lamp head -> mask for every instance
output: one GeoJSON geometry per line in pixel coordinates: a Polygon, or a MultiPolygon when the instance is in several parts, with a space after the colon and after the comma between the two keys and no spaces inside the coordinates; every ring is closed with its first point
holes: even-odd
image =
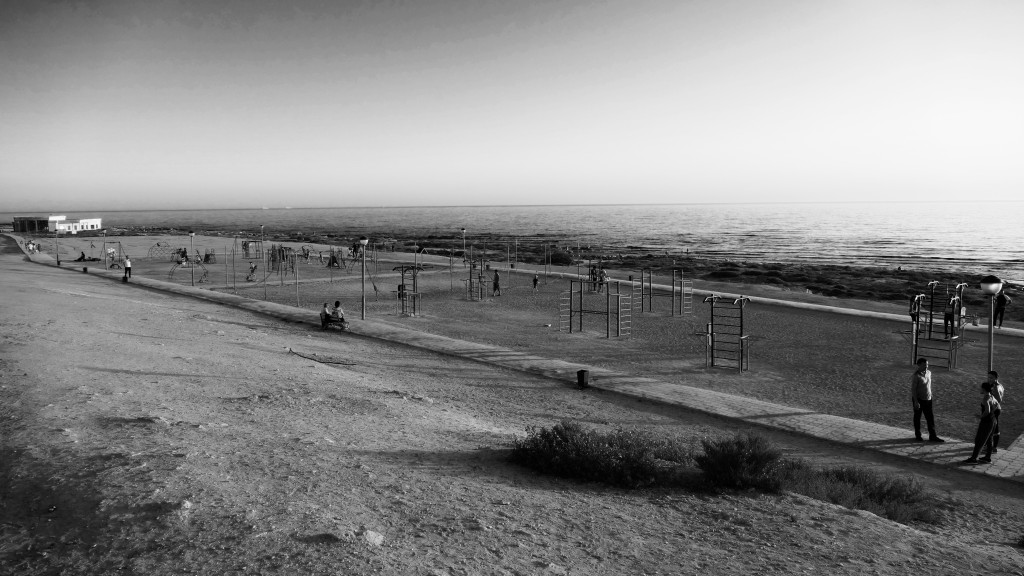
{"type": "Polygon", "coordinates": [[[194,237],[195,235],[194,231],[189,231],[188,235],[191,237],[194,237]]]}
{"type": "Polygon", "coordinates": [[[1003,281],[997,277],[992,275],[984,276],[980,281],[980,287],[983,293],[990,296],[998,294],[1003,289],[1003,281]]]}
{"type": "Polygon", "coordinates": [[[364,237],[360,237],[359,242],[362,246],[366,246],[367,245],[369,240],[367,237],[363,236],[364,237]]]}

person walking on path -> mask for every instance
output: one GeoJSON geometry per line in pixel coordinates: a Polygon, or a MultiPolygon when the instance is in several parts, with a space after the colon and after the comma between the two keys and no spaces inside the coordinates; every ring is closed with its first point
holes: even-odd
{"type": "Polygon", "coordinates": [[[1006,306],[1011,303],[1011,298],[1002,289],[996,297],[995,308],[993,323],[996,327],[1001,328],[1003,323],[1003,319],[1006,306]]]}
{"type": "Polygon", "coordinates": [[[991,455],[993,451],[992,436],[996,412],[999,408],[999,404],[992,395],[993,385],[989,380],[982,384],[982,397],[980,406],[979,422],[972,454],[964,463],[973,464],[981,462],[986,463],[991,462],[991,455]],[[985,456],[978,458],[983,446],[985,450],[985,456]]]}
{"type": "Polygon", "coordinates": [[[124,263],[124,278],[132,278],[132,266],[130,258],[126,255],[124,263]]]}
{"type": "Polygon", "coordinates": [[[534,292],[538,292],[539,276],[535,274],[532,281],[533,289],[534,292]]]}
{"type": "Polygon", "coordinates": [[[988,372],[988,377],[987,382],[991,384],[991,389],[990,393],[998,404],[993,415],[994,419],[992,432],[991,436],[992,440],[992,453],[998,452],[998,445],[1000,438],[1000,424],[1001,406],[1003,402],[1005,391],[1005,387],[998,381],[998,373],[994,370],[988,372]]]}
{"type": "Polygon", "coordinates": [[[920,357],[917,361],[917,369],[911,377],[911,393],[914,412],[913,420],[916,440],[923,441],[921,429],[921,416],[924,415],[928,429],[930,442],[945,442],[936,434],[933,410],[933,400],[931,387],[932,381],[932,374],[928,368],[928,360],[920,357]]]}
{"type": "Polygon", "coordinates": [[[500,276],[498,271],[496,270],[494,274],[492,287],[493,289],[492,296],[501,296],[500,283],[500,276]]]}

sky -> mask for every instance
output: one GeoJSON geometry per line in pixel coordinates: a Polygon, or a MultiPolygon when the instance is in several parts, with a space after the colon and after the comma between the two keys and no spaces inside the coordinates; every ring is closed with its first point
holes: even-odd
{"type": "Polygon", "coordinates": [[[352,1],[292,0],[62,1],[0,1],[0,212],[281,207],[852,201],[1017,201],[1024,183],[1024,1],[798,0],[406,0],[352,1]]]}

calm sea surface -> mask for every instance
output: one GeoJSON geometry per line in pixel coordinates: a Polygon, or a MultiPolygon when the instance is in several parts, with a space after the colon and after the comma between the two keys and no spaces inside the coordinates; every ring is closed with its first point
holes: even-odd
{"type": "MultiPolygon", "coordinates": [[[[751,261],[801,262],[805,261],[878,266],[957,269],[996,274],[1008,279],[1024,280],[1024,248],[1020,241],[1020,224],[1024,219],[1024,202],[1005,203],[883,203],[699,205],[537,206],[279,209],[153,211],[67,212],[68,218],[102,217],[106,227],[155,227],[257,234],[262,224],[268,232],[335,233],[356,236],[433,237],[462,239],[461,228],[466,227],[467,244],[472,244],[475,236],[531,242],[544,237],[564,245],[579,242],[584,246],[631,246],[654,250],[751,261]]],[[[15,214],[0,214],[0,221],[10,222],[15,214]]]]}

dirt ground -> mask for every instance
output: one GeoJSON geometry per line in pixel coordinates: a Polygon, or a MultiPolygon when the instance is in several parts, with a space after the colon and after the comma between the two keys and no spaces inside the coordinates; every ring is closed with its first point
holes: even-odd
{"type": "MultiPolygon", "coordinates": [[[[7,240],[0,255],[3,326],[0,355],[0,574],[518,574],[905,574],[1024,574],[1024,557],[1016,543],[1024,534],[1024,501],[1019,485],[857,449],[760,430],[788,452],[820,464],[853,463],[918,477],[939,495],[942,524],[908,526],[793,495],[732,494],[720,496],[667,491],[627,491],[543,477],[505,462],[510,442],[530,426],[549,426],[568,417],[598,428],[636,427],[690,442],[747,430],[728,421],[591,391],[582,392],[553,381],[398,346],[281,322],[248,312],[140,288],[80,273],[27,263],[7,240]]],[[[529,327],[510,321],[490,330],[525,343],[540,337],[529,327]]],[[[465,323],[486,326],[499,302],[475,307],[482,315],[465,323]]],[[[552,357],[573,353],[545,342],[552,357]]]]}

